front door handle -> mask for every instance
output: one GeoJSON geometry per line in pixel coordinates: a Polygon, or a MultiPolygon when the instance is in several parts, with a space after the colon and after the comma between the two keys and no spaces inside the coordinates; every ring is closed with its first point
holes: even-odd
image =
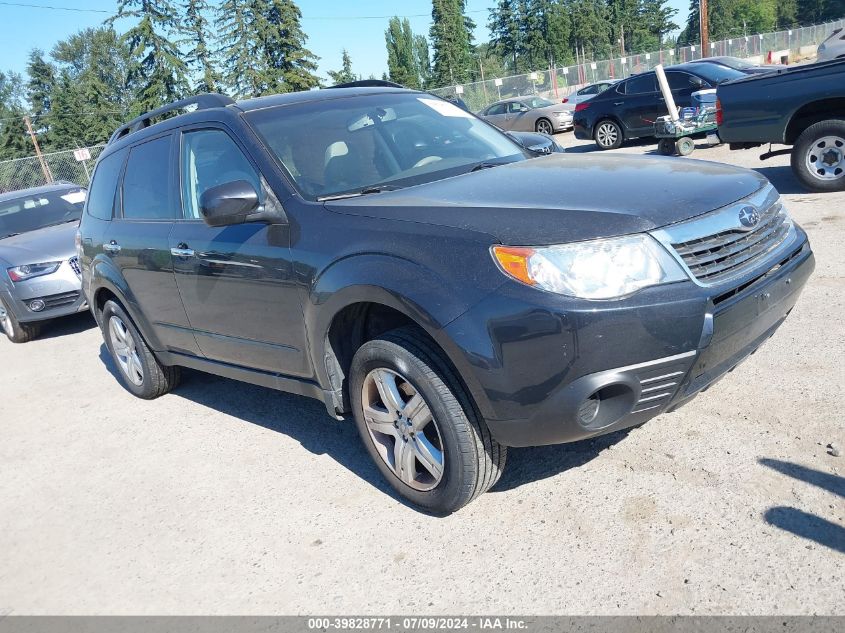
{"type": "Polygon", "coordinates": [[[113,254],[120,253],[121,247],[115,240],[111,240],[110,242],[103,245],[103,249],[107,252],[113,254]]]}
{"type": "Polygon", "coordinates": [[[194,257],[195,253],[193,249],[189,248],[188,245],[183,242],[177,245],[177,247],[170,249],[171,255],[175,257],[187,258],[194,257]]]}
{"type": "Polygon", "coordinates": [[[624,104],[624,101],[620,101],[622,102],[614,102],[614,106],[620,106],[624,104]]]}

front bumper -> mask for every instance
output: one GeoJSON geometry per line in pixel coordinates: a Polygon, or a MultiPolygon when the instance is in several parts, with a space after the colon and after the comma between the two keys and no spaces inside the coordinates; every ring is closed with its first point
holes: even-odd
{"type": "Polygon", "coordinates": [[[734,368],[771,336],[793,308],[814,267],[814,258],[805,237],[786,259],[726,299],[690,282],[643,290],[621,304],[606,309],[578,302],[564,310],[551,304],[520,305],[516,298],[528,296],[513,286],[477,306],[447,327],[450,335],[465,351],[463,373],[471,372],[467,383],[494,437],[502,444],[513,446],[545,445],[575,441],[641,424],[659,414],[680,407],[734,368]],[[479,318],[487,333],[487,339],[470,325],[479,318]]]}
{"type": "Polygon", "coordinates": [[[64,261],[55,273],[8,285],[0,288],[5,304],[19,322],[35,322],[69,315],[86,310],[88,305],[81,289],[81,280],[68,261],[64,261]],[[44,308],[37,312],[29,307],[32,300],[41,300],[44,304],[44,308]]]}
{"type": "Polygon", "coordinates": [[[573,120],[571,116],[566,117],[553,117],[553,123],[555,131],[557,132],[571,129],[573,126],[573,120]]]}

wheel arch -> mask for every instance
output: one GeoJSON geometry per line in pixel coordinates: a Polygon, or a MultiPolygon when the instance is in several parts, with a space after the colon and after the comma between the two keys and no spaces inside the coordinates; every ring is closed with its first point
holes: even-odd
{"type": "Polygon", "coordinates": [[[845,120],[845,97],[836,97],[812,102],[804,105],[793,113],[784,131],[784,143],[792,145],[806,128],[816,123],[826,120],[845,120]]]}

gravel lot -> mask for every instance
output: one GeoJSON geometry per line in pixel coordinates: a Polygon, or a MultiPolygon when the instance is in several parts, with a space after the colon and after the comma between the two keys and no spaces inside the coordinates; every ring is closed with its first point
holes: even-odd
{"type": "MultiPolygon", "coordinates": [[[[676,413],[658,417],[641,428],[577,444],[511,451],[506,475],[496,488],[451,518],[431,518],[401,504],[382,481],[360,445],[353,425],[330,420],[321,403],[194,372],[176,392],[151,403],[133,399],[116,381],[98,330],[86,314],[55,324],[38,341],[22,346],[0,339],[0,553],[0,614],[394,614],[398,613],[631,614],[845,614],[845,456],[835,457],[827,444],[845,445],[842,402],[845,397],[845,251],[845,194],[808,194],[799,188],[784,156],[761,164],[758,150],[738,152],[700,146],[694,157],[759,168],[782,192],[792,213],[810,234],[818,266],[796,309],[773,339],[725,380],[676,413]]],[[[557,140],[576,151],[591,149],[564,133],[557,140]]],[[[653,144],[619,149],[631,153],[652,152],[653,144]]]]}

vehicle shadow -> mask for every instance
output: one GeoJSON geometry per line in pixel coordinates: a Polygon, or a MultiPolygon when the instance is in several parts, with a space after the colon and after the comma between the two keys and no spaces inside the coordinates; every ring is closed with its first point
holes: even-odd
{"type": "MultiPolygon", "coordinates": [[[[778,506],[767,509],[763,516],[765,521],[771,525],[805,539],[812,541],[841,553],[845,553],[845,528],[821,517],[796,508],[784,506],[778,506]]],[[[785,475],[818,487],[840,497],[845,497],[845,477],[820,471],[789,462],[761,457],[759,463],[785,475]]]]}
{"type": "MultiPolygon", "coordinates": [[[[327,455],[381,492],[410,508],[421,511],[400,497],[384,479],[361,443],[353,420],[335,421],[329,417],[322,403],[315,400],[183,368],[183,380],[174,395],[230,416],[288,436],[299,442],[303,448],[316,455],[327,455]]],[[[501,480],[490,491],[503,492],[553,476],[588,463],[606,449],[627,437],[629,429],[572,444],[514,449],[509,450],[507,466],[501,480]]],[[[99,356],[101,361],[115,380],[119,382],[119,374],[105,345],[101,343],[99,356]]]]}
{"type": "Polygon", "coordinates": [[[809,193],[807,189],[802,186],[795,176],[790,166],[785,165],[783,166],[775,166],[754,168],[756,171],[767,178],[781,194],[805,194],[809,193]]]}
{"type": "Polygon", "coordinates": [[[45,324],[41,333],[38,337],[39,340],[45,340],[78,334],[97,326],[96,322],[88,310],[76,314],[52,320],[45,324]]]}
{"type": "Polygon", "coordinates": [[[572,443],[547,446],[509,449],[506,469],[499,482],[490,491],[494,493],[512,490],[521,486],[555,476],[568,470],[580,467],[598,457],[601,452],[625,439],[630,432],[630,428],[590,439],[572,443]]]}
{"type": "MultiPolygon", "coordinates": [[[[353,420],[337,421],[329,417],[323,404],[314,399],[290,394],[201,372],[183,368],[181,384],[173,391],[173,395],[241,420],[285,435],[296,440],[310,453],[328,456],[375,488],[406,506],[418,510],[396,494],[373,463],[361,442],[353,420]]],[[[105,344],[101,344],[99,358],[115,380],[120,381],[119,373],[105,344]]]]}

